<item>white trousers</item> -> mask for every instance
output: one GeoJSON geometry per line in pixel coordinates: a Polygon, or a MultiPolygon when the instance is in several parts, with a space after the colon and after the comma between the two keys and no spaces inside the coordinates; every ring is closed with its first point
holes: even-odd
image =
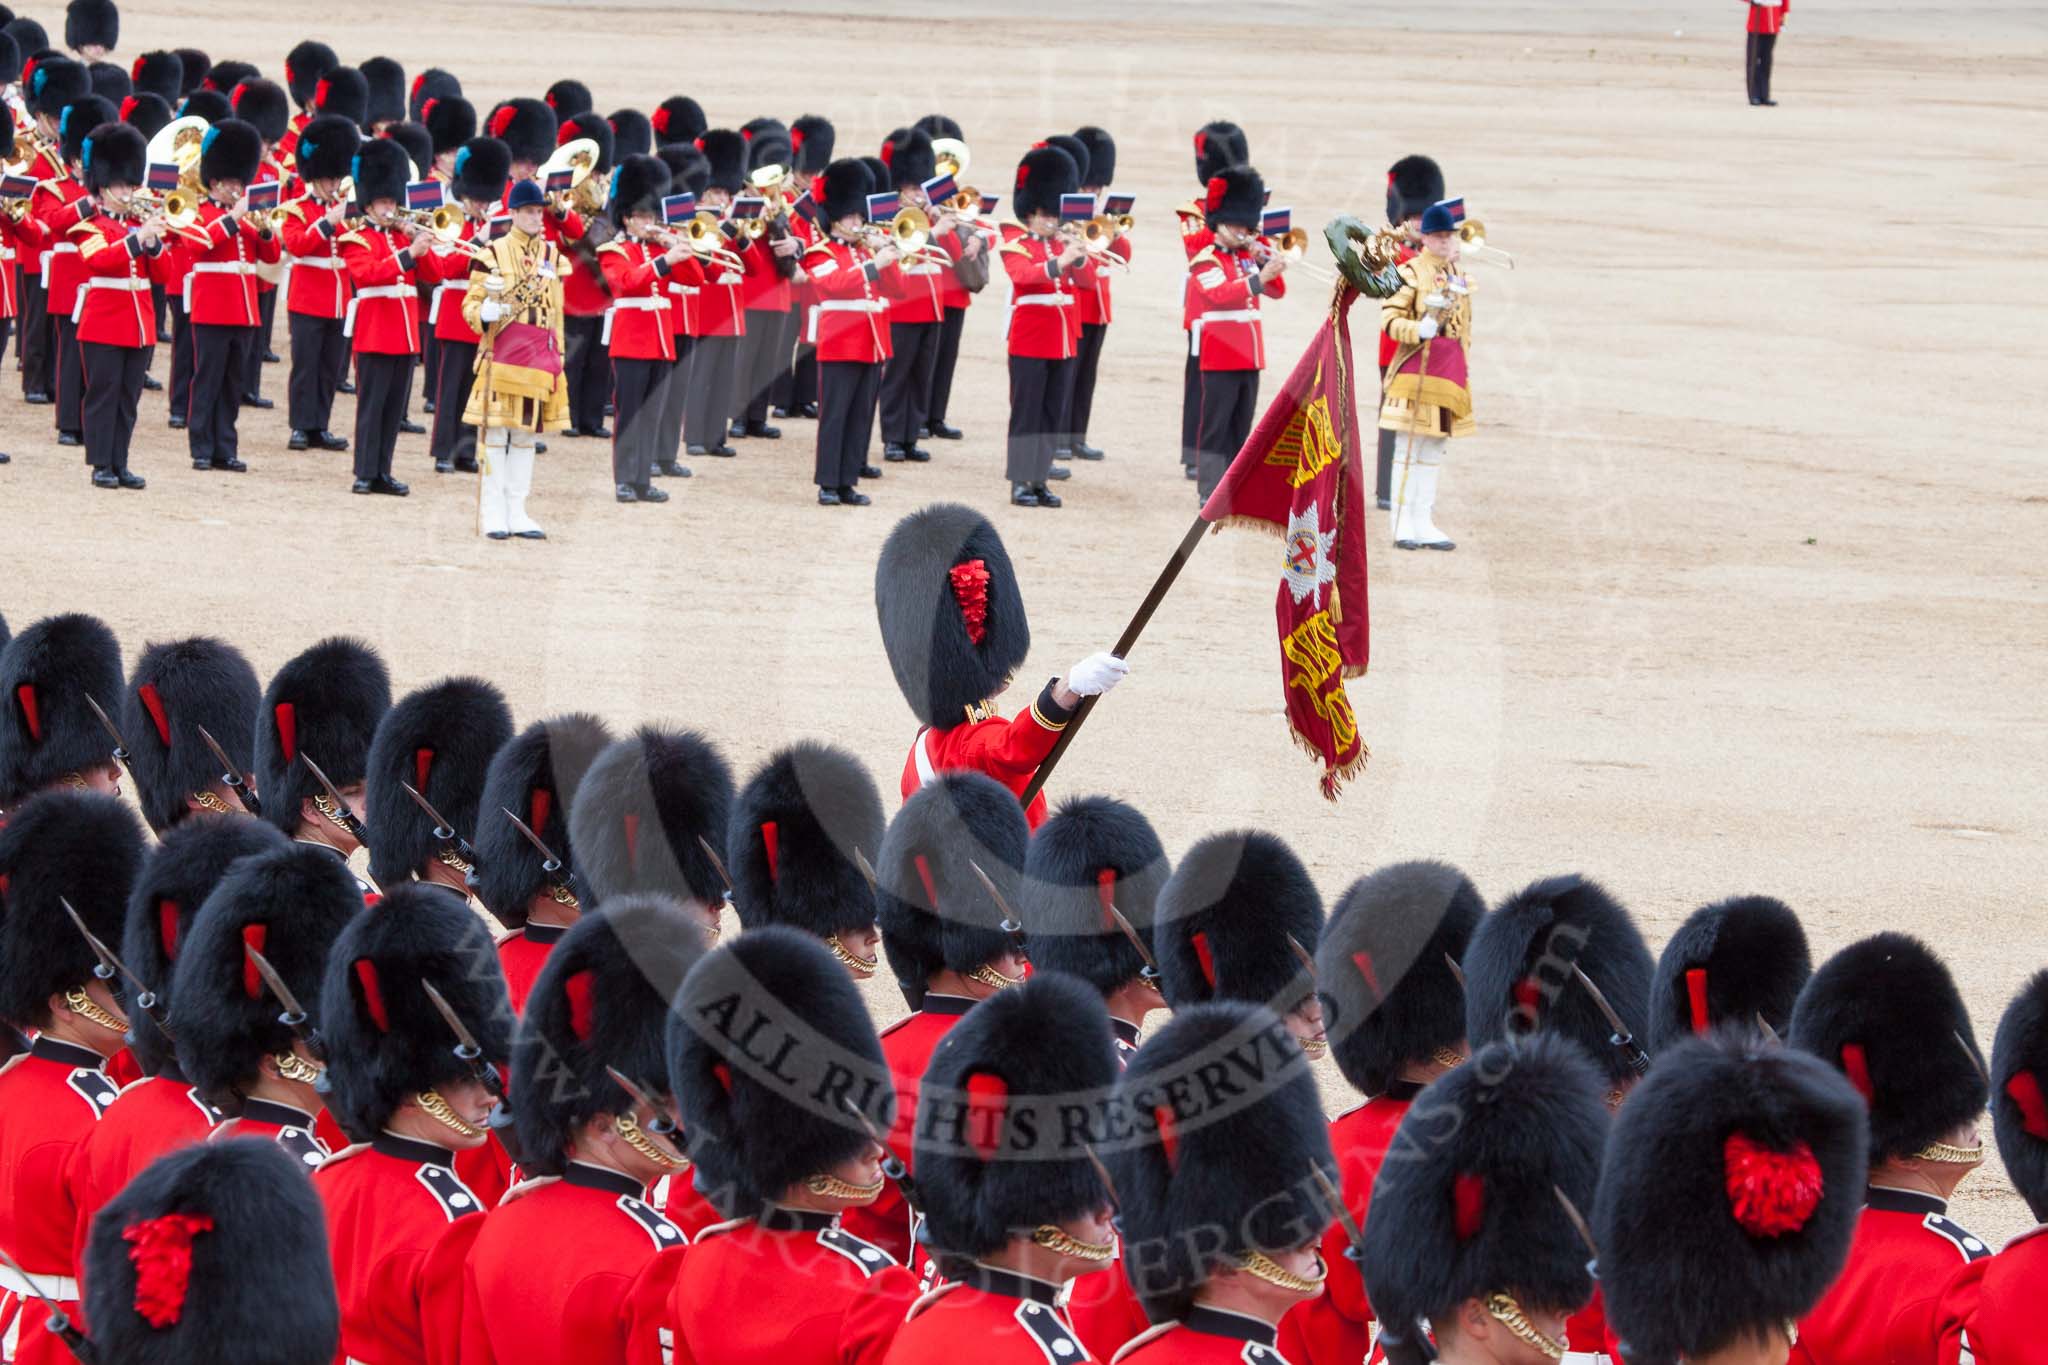
{"type": "Polygon", "coordinates": [[[505,533],[522,534],[541,530],[528,514],[525,505],[531,490],[535,454],[535,434],[531,431],[491,428],[482,451],[480,490],[480,529],[483,534],[505,533]]]}
{"type": "Polygon", "coordinates": [[[1399,432],[1396,436],[1395,461],[1392,480],[1392,531],[1394,541],[1427,544],[1445,543],[1449,539],[1433,523],[1433,512],[1447,439],[1442,436],[1412,436],[1399,432]]]}

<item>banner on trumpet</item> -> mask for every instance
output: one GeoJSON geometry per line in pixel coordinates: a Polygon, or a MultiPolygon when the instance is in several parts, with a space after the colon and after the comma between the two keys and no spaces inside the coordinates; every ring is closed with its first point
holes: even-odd
{"type": "Polygon", "coordinates": [[[427,212],[447,206],[446,183],[435,179],[408,181],[405,190],[405,207],[409,212],[427,212]]]}
{"type": "Polygon", "coordinates": [[[1000,205],[1000,196],[984,194],[980,196],[979,215],[984,218],[992,217],[997,211],[1000,205]]]}
{"type": "Polygon", "coordinates": [[[868,195],[866,201],[869,222],[886,223],[894,219],[900,208],[900,196],[896,191],[868,195]]]}
{"type": "Polygon", "coordinates": [[[1083,222],[1094,218],[1096,213],[1096,201],[1094,195],[1085,193],[1063,193],[1060,198],[1059,209],[1059,218],[1062,223],[1083,222]]]}
{"type": "Polygon", "coordinates": [[[953,197],[958,191],[957,177],[953,173],[943,172],[923,182],[921,188],[928,201],[935,206],[942,205],[953,197]]]}
{"type": "Polygon", "coordinates": [[[1262,211],[1260,233],[1265,236],[1282,236],[1291,230],[1291,205],[1277,208],[1266,208],[1262,211]]]}
{"type": "Polygon", "coordinates": [[[548,170],[543,188],[547,195],[565,194],[576,187],[579,178],[573,166],[548,170]]]}
{"type": "Polygon", "coordinates": [[[173,162],[152,162],[147,165],[144,188],[153,193],[163,194],[178,189],[181,181],[181,167],[173,162]]]}
{"type": "Polygon", "coordinates": [[[267,214],[279,208],[282,202],[283,183],[276,181],[265,181],[252,184],[247,187],[248,206],[251,212],[267,214]]]}
{"type": "Polygon", "coordinates": [[[8,174],[0,176],[0,199],[20,199],[25,200],[32,195],[38,183],[34,177],[25,175],[8,174]]]}
{"type": "Polygon", "coordinates": [[[1101,211],[1104,215],[1115,218],[1132,214],[1135,206],[1136,195],[1131,193],[1113,192],[1104,192],[1101,211]]]}
{"type": "Polygon", "coordinates": [[[742,222],[763,218],[768,202],[763,196],[741,195],[732,201],[729,215],[732,219],[742,222]]]}
{"type": "Polygon", "coordinates": [[[697,199],[694,193],[684,192],[665,196],[661,201],[662,219],[665,226],[674,227],[688,222],[697,212],[697,199]]]}

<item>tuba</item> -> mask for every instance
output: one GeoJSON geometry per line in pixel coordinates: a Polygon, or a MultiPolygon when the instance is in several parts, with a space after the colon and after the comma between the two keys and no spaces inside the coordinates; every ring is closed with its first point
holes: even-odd
{"type": "Polygon", "coordinates": [[[156,164],[174,164],[178,167],[180,187],[191,191],[195,201],[201,189],[199,170],[203,141],[210,127],[208,120],[196,115],[188,115],[166,124],[147,144],[146,162],[156,164]]]}
{"type": "Polygon", "coordinates": [[[571,207],[587,215],[594,215],[603,209],[607,186],[594,173],[602,150],[593,139],[576,138],[560,145],[553,154],[537,171],[536,177],[544,187],[550,175],[566,170],[572,173],[572,184],[567,194],[559,199],[551,194],[550,201],[556,208],[571,207]]]}
{"type": "Polygon", "coordinates": [[[941,137],[931,139],[936,171],[940,175],[959,176],[967,170],[971,161],[969,149],[966,143],[960,139],[941,137]]]}

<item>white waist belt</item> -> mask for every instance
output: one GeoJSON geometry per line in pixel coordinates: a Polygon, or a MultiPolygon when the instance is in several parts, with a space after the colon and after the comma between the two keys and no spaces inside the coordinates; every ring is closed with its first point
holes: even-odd
{"type": "Polygon", "coordinates": [[[840,300],[825,300],[811,305],[808,316],[805,340],[807,344],[816,344],[818,336],[819,315],[823,312],[858,312],[871,315],[886,312],[887,301],[878,299],[844,299],[840,300]]]}
{"type": "Polygon", "coordinates": [[[437,285],[433,293],[428,319],[429,326],[437,326],[439,314],[442,308],[444,297],[451,293],[462,293],[466,295],[468,284],[467,279],[458,281],[446,281],[437,285]]]}
{"type": "Polygon", "coordinates": [[[76,325],[81,321],[88,294],[94,290],[139,293],[148,292],[152,286],[150,280],[131,277],[92,277],[81,283],[71,316],[71,321],[76,325]]]}
{"type": "Polygon", "coordinates": [[[1072,296],[1062,293],[1045,293],[1015,296],[1011,299],[1012,307],[1029,306],[1066,306],[1072,303],[1072,296]]]}
{"type": "Polygon", "coordinates": [[[352,337],[359,302],[368,299],[402,299],[415,296],[415,286],[387,285],[359,289],[349,301],[344,322],[344,337],[352,337]]]}
{"type": "Polygon", "coordinates": [[[329,270],[341,270],[345,263],[339,258],[332,256],[292,256],[287,259],[292,265],[329,270]]]}
{"type": "Polygon", "coordinates": [[[637,311],[666,311],[672,306],[667,298],[659,296],[637,296],[614,300],[612,306],[606,310],[601,335],[601,345],[609,346],[613,325],[614,315],[618,310],[637,311]]]}
{"type": "Polygon", "coordinates": [[[76,1278],[47,1274],[29,1274],[25,1276],[4,1265],[0,1265],[0,1289],[19,1295],[38,1295],[59,1302],[77,1302],[81,1296],[76,1278]]]}
{"type": "Polygon", "coordinates": [[[669,293],[686,297],[695,296],[701,292],[699,287],[670,282],[667,287],[669,293]]]}
{"type": "Polygon", "coordinates": [[[1257,322],[1260,314],[1255,310],[1231,310],[1207,312],[1194,318],[1188,328],[1190,340],[1190,355],[1199,357],[1201,350],[1201,337],[1204,324],[1211,321],[1226,322],[1257,322]]]}
{"type": "Polygon", "coordinates": [[[933,276],[942,273],[942,267],[936,264],[905,267],[899,267],[899,274],[910,276],[933,276]]]}
{"type": "Polygon", "coordinates": [[[190,268],[193,274],[213,274],[254,275],[258,269],[255,263],[243,261],[231,262],[196,262],[190,268]]]}
{"type": "Polygon", "coordinates": [[[17,253],[13,248],[0,247],[0,262],[7,262],[17,260],[17,253]]]}
{"type": "Polygon", "coordinates": [[[79,249],[76,243],[65,241],[53,245],[43,251],[40,257],[40,286],[47,290],[49,286],[52,260],[54,255],[62,253],[77,254],[79,249]]]}

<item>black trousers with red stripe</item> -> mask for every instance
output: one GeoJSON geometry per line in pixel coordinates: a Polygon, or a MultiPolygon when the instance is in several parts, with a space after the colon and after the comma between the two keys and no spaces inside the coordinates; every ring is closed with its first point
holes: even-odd
{"type": "Polygon", "coordinates": [[[882,365],[856,362],[819,362],[819,410],[814,478],[819,488],[849,488],[857,485],[869,460],[882,365]]]}
{"type": "Polygon", "coordinates": [[[1201,405],[1201,369],[1198,355],[1190,353],[1184,359],[1184,374],[1181,431],[1181,462],[1185,469],[1196,468],[1199,445],[1201,405]]]}
{"type": "Polygon", "coordinates": [[[130,445],[135,427],[143,380],[152,348],[80,342],[83,399],[82,403],[83,439],[88,463],[94,468],[120,473],[127,472],[130,445]]]}
{"type": "Polygon", "coordinates": [[[926,421],[930,424],[944,423],[947,415],[966,311],[966,307],[947,307],[941,324],[938,349],[933,371],[926,421]]]}
{"type": "Polygon", "coordinates": [[[564,320],[565,356],[565,380],[568,391],[569,414],[572,431],[587,433],[601,430],[612,377],[608,350],[603,342],[604,316],[599,314],[586,316],[569,315],[564,320]]]}
{"type": "Polygon", "coordinates": [[[335,396],[347,369],[351,341],[343,334],[344,320],[288,312],[290,367],[287,390],[289,426],[292,430],[318,434],[329,429],[335,396]]]}
{"type": "Polygon", "coordinates": [[[358,353],[354,357],[358,390],[354,436],[354,471],[356,479],[389,478],[399,427],[417,358],[411,354],[358,353]]]}
{"type": "Polygon", "coordinates": [[[889,324],[892,355],[883,365],[880,398],[881,431],[884,444],[908,448],[916,446],[930,416],[929,403],[939,353],[943,322],[893,322],[889,324]]]}
{"type": "Polygon", "coordinates": [[[431,436],[431,453],[437,464],[446,461],[468,473],[475,465],[477,428],[462,421],[473,387],[478,344],[437,339],[435,354],[439,370],[435,393],[435,410],[431,436]]]}
{"type": "Polygon", "coordinates": [[[1248,436],[1255,419],[1260,376],[1256,369],[1202,371],[1201,376],[1201,413],[1199,425],[1197,465],[1199,494],[1207,500],[1248,436]]]}
{"type": "Polygon", "coordinates": [[[68,313],[54,318],[55,341],[53,359],[56,388],[55,426],[60,433],[79,434],[82,430],[83,373],[76,326],[68,313]]]}
{"type": "Polygon", "coordinates": [[[238,424],[248,352],[258,344],[258,328],[252,325],[187,324],[192,337],[192,372],[187,401],[188,447],[193,462],[221,465],[238,456],[238,424]]]}
{"type": "Polygon", "coordinates": [[[1010,400],[1006,476],[1012,484],[1036,485],[1046,483],[1052,466],[1056,435],[1065,391],[1065,371],[1072,360],[1035,358],[1012,355],[1008,359],[1010,400]]]}
{"type": "Polygon", "coordinates": [[[612,449],[613,483],[644,492],[650,483],[660,441],[662,411],[667,385],[674,373],[674,362],[664,359],[642,359],[615,357],[612,361],[612,385],[615,406],[612,449]]]}

